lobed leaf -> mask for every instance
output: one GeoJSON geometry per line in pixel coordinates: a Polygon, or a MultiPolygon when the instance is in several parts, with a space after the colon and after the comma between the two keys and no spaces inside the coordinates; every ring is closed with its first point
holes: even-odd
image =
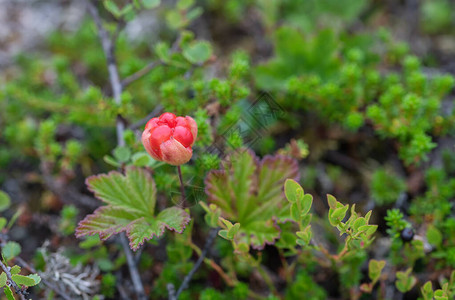
{"type": "Polygon", "coordinates": [[[95,210],[93,214],[86,216],[78,225],[75,236],[79,237],[98,234],[101,240],[105,240],[115,234],[126,232],[130,242],[130,246],[133,250],[137,250],[145,241],[153,238],[162,236],[166,228],[181,233],[190,220],[188,213],[182,209],[177,207],[166,208],[155,216],[156,191],[155,184],[149,173],[142,169],[134,167],[127,167],[124,175],[115,171],[105,174],[89,177],[87,180],[87,184],[90,190],[94,192],[96,197],[108,204],[95,210]]]}
{"type": "Polygon", "coordinates": [[[155,184],[149,173],[141,169],[127,166],[125,175],[115,171],[105,174],[91,176],[85,181],[88,187],[95,195],[99,199],[105,203],[119,207],[122,207],[130,211],[134,211],[145,216],[153,213],[154,211],[156,199],[156,189],[155,184]]]}
{"type": "Polygon", "coordinates": [[[266,244],[270,245],[274,244],[276,240],[280,237],[281,232],[279,227],[272,219],[264,221],[260,220],[250,223],[246,226],[239,229],[239,233],[238,242],[244,242],[250,245],[255,249],[262,250],[266,244]]]}
{"type": "Polygon", "coordinates": [[[88,215],[85,219],[80,222],[76,230],[76,237],[80,238],[81,236],[99,234],[101,240],[105,240],[115,234],[126,231],[131,222],[142,217],[141,215],[129,212],[123,208],[120,208],[112,206],[102,206],[95,210],[93,214],[88,215]]]}
{"type": "Polygon", "coordinates": [[[153,238],[162,236],[166,228],[177,232],[181,234],[190,220],[190,217],[185,211],[180,208],[175,207],[171,207],[160,212],[156,218],[142,218],[131,224],[127,231],[127,235],[130,241],[130,246],[133,250],[137,250],[145,241],[153,238]]]}
{"type": "Polygon", "coordinates": [[[221,216],[233,223],[238,223],[239,227],[229,232],[222,232],[227,238],[233,237],[236,242],[244,242],[257,249],[262,249],[265,244],[273,244],[280,235],[280,230],[276,223],[278,221],[283,222],[291,219],[289,202],[285,199],[283,191],[284,182],[289,178],[298,180],[298,163],[293,159],[282,155],[264,157],[261,162],[250,150],[241,150],[229,156],[222,164],[222,170],[210,171],[205,180],[206,187],[205,191],[208,196],[208,201],[221,210],[221,216]]]}

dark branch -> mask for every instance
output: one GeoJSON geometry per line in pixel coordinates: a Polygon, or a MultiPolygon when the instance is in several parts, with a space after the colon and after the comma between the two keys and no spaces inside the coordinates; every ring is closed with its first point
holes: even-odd
{"type": "Polygon", "coordinates": [[[12,275],[8,266],[6,266],[0,259],[0,265],[2,269],[5,273],[10,283],[10,284],[14,289],[16,293],[20,298],[22,300],[26,300],[25,296],[24,295],[25,291],[21,291],[23,290],[12,280],[12,275]]]}
{"type": "MultiPolygon", "coordinates": [[[[155,61],[151,62],[141,69],[131,75],[127,77],[122,80],[122,87],[124,88],[131,84],[133,82],[139,79],[148,74],[151,70],[160,65],[164,64],[164,62],[157,60],[159,61],[155,61]]],[[[175,40],[172,46],[169,54],[171,55],[178,50],[179,45],[180,41],[180,37],[175,40]]]]}
{"type": "Polygon", "coordinates": [[[124,88],[131,84],[133,82],[139,79],[148,74],[151,70],[160,65],[164,63],[161,61],[154,61],[150,63],[143,68],[129,76],[123,79],[122,83],[122,87],[124,88]]]}
{"type": "Polygon", "coordinates": [[[139,128],[145,125],[151,118],[155,117],[163,110],[163,106],[161,105],[157,105],[152,112],[150,112],[147,116],[140,120],[132,124],[127,128],[133,130],[134,130],[139,128]]]}
{"type": "MultiPolygon", "coordinates": [[[[120,81],[119,75],[114,52],[114,45],[108,33],[102,24],[102,20],[100,16],[97,8],[93,2],[88,0],[87,5],[89,12],[92,16],[97,27],[99,36],[105,56],[107,62],[107,66],[109,74],[110,83],[112,90],[114,100],[116,104],[121,104],[122,85],[120,81]]],[[[124,135],[124,131],[125,127],[124,123],[118,120],[120,118],[117,118],[116,126],[117,132],[117,142],[119,146],[125,146],[124,135]]]]}
{"type": "MultiPolygon", "coordinates": [[[[207,238],[206,242],[202,251],[201,254],[193,267],[190,271],[185,277],[182,283],[176,293],[173,296],[170,292],[169,295],[169,300],[178,300],[179,295],[187,288],[188,288],[189,283],[196,272],[207,255],[208,252],[213,242],[216,237],[219,230],[219,228],[212,228],[207,238]]],[[[169,284],[168,286],[168,290],[169,292],[174,290],[173,284],[169,284]]]]}
{"type": "Polygon", "coordinates": [[[121,243],[126,257],[131,277],[135,290],[136,293],[139,300],[143,300],[147,299],[137,267],[135,258],[134,258],[130,248],[129,247],[128,241],[124,233],[123,235],[123,232],[120,236],[121,243]]]}

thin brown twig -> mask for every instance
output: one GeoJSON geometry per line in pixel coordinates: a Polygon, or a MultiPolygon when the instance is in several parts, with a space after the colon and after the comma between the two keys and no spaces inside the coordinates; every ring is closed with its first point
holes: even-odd
{"type": "Polygon", "coordinates": [[[207,238],[206,242],[198,259],[190,271],[185,277],[176,293],[173,284],[168,284],[167,288],[169,292],[169,300],[178,300],[180,295],[188,286],[193,276],[200,266],[204,260],[213,242],[217,235],[219,228],[212,228],[207,238]]]}
{"type": "MultiPolygon", "coordinates": [[[[204,259],[204,263],[209,266],[216,271],[229,287],[234,287],[237,282],[237,278],[232,278],[212,259],[205,257],[204,259]]],[[[198,246],[193,243],[190,243],[190,247],[195,251],[198,256],[200,256],[202,251],[198,246]]]]}
{"type": "Polygon", "coordinates": [[[122,83],[122,87],[124,88],[131,84],[133,82],[141,78],[146,75],[152,70],[163,63],[163,62],[159,60],[157,61],[153,61],[148,64],[143,68],[139,70],[131,75],[123,79],[122,83]]]}
{"type": "MultiPolygon", "coordinates": [[[[160,65],[165,64],[166,63],[160,60],[156,60],[158,61],[153,61],[151,62],[141,69],[127,77],[123,79],[121,83],[123,89],[129,85],[133,82],[141,78],[146,75],[152,70],[156,67],[160,65]]],[[[169,55],[171,55],[178,50],[179,45],[180,41],[180,35],[173,44],[170,50],[169,55]]]]}
{"type": "Polygon", "coordinates": [[[163,110],[163,106],[159,104],[154,108],[152,112],[150,112],[147,116],[140,120],[128,126],[128,129],[134,130],[139,128],[146,124],[151,118],[155,117],[163,110]]]}
{"type": "Polygon", "coordinates": [[[143,288],[142,283],[139,272],[138,273],[136,262],[134,257],[133,256],[130,248],[125,234],[121,234],[120,237],[121,242],[127,261],[131,277],[138,299],[142,300],[143,299],[147,299],[145,292],[143,288]]]}
{"type": "Polygon", "coordinates": [[[116,47],[116,43],[120,34],[124,28],[125,26],[125,22],[123,19],[118,22],[115,30],[112,36],[112,40],[111,38],[113,50],[115,53],[116,47]]]}
{"type": "MultiPolygon", "coordinates": [[[[122,85],[120,80],[114,52],[114,45],[107,31],[102,24],[102,20],[100,16],[97,8],[93,2],[89,0],[87,0],[87,5],[89,12],[92,16],[98,30],[98,35],[101,42],[104,54],[106,59],[109,76],[110,83],[112,90],[114,100],[116,104],[121,104],[122,85]]],[[[125,146],[124,134],[125,124],[118,117],[116,122],[117,136],[117,142],[120,147],[125,146]]]]}

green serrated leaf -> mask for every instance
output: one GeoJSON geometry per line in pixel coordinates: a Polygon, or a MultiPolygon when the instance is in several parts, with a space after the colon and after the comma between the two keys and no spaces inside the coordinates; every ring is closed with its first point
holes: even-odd
{"type": "Polygon", "coordinates": [[[283,196],[283,188],[286,178],[297,178],[298,170],[296,161],[290,158],[282,156],[267,156],[260,163],[251,151],[239,150],[225,159],[223,170],[211,171],[206,177],[206,192],[208,196],[208,202],[218,205],[222,216],[232,222],[241,224],[237,235],[244,238],[240,240],[260,250],[267,243],[271,244],[279,237],[280,229],[274,222],[283,222],[290,219],[290,203],[283,196]]]}
{"type": "Polygon", "coordinates": [[[95,197],[108,204],[116,207],[123,208],[127,211],[134,212],[146,217],[153,215],[156,201],[156,189],[155,184],[149,173],[143,169],[132,167],[127,167],[125,175],[115,171],[105,174],[88,177],[87,182],[88,188],[95,193],[95,197]]]}
{"type": "Polygon", "coordinates": [[[255,249],[261,250],[267,244],[273,244],[279,237],[280,233],[280,229],[276,226],[272,220],[264,222],[265,221],[258,221],[250,223],[246,226],[241,226],[242,232],[246,233],[246,235],[240,235],[240,241],[244,242],[250,245],[255,249]]]}
{"type": "Polygon", "coordinates": [[[20,274],[16,274],[11,276],[12,279],[16,284],[25,286],[30,287],[28,286],[33,286],[35,285],[35,281],[34,279],[27,276],[19,275],[20,274]]]}
{"type": "Polygon", "coordinates": [[[5,260],[8,261],[20,254],[21,250],[21,248],[19,244],[15,242],[9,241],[11,242],[7,242],[2,248],[2,254],[5,260]]]}
{"type": "Polygon", "coordinates": [[[115,234],[122,232],[126,232],[129,238],[131,248],[134,250],[138,249],[145,241],[162,235],[166,228],[181,233],[190,219],[188,214],[182,209],[177,207],[173,207],[165,209],[155,216],[156,189],[155,184],[149,173],[145,170],[130,166],[128,166],[125,171],[124,175],[118,172],[113,171],[108,174],[103,174],[96,176],[92,176],[87,179],[87,184],[90,190],[94,192],[96,197],[109,205],[99,208],[93,213],[80,222],[76,231],[76,236],[79,237],[90,235],[99,234],[100,238],[104,240],[115,234]]]}
{"type": "Polygon", "coordinates": [[[0,275],[0,288],[4,287],[6,285],[7,277],[6,273],[2,272],[0,275]]]}
{"type": "Polygon", "coordinates": [[[2,212],[9,208],[11,203],[11,200],[8,194],[0,190],[0,212],[2,212]]]}
{"type": "Polygon", "coordinates": [[[127,234],[130,240],[130,246],[133,250],[137,250],[145,241],[153,238],[154,236],[158,238],[162,236],[166,228],[181,234],[190,220],[189,214],[179,207],[171,207],[166,209],[165,209],[158,214],[156,218],[149,218],[140,220],[132,223],[130,228],[128,229],[127,234]]]}
{"type": "Polygon", "coordinates": [[[21,270],[21,267],[16,265],[15,265],[11,268],[10,273],[14,275],[15,274],[19,274],[21,270]]]}
{"type": "Polygon", "coordinates": [[[186,46],[183,50],[183,55],[190,63],[195,64],[199,64],[203,63],[209,59],[211,57],[212,53],[212,47],[210,43],[205,41],[195,41],[186,46]]]}

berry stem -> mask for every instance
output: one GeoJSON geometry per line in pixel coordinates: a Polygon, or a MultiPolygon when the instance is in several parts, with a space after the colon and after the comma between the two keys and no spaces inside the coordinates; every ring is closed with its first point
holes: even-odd
{"type": "Polygon", "coordinates": [[[182,201],[182,206],[184,207],[186,206],[186,202],[185,191],[183,180],[181,169],[181,166],[177,166],[178,173],[180,182],[180,186],[182,201]]]}

